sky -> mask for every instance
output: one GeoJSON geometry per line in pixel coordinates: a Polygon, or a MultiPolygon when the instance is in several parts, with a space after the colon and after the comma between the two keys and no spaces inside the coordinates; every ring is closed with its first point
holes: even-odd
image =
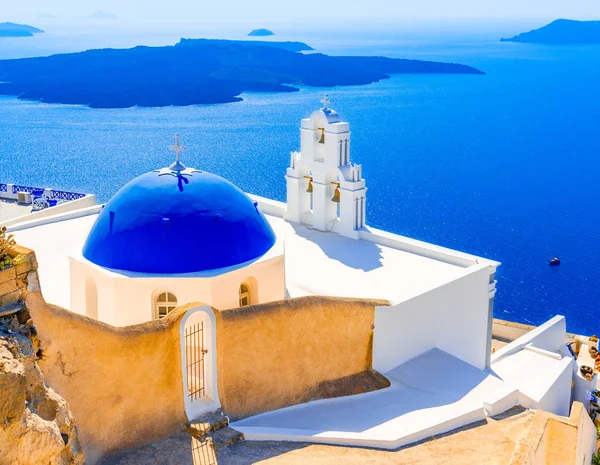
{"type": "Polygon", "coordinates": [[[392,23],[396,21],[425,20],[439,21],[461,19],[492,19],[496,20],[537,18],[550,20],[559,18],[582,19],[600,19],[600,0],[371,0],[365,1],[349,0],[238,0],[14,0],[0,0],[0,21],[30,21],[37,18],[42,14],[53,15],[65,20],[90,14],[99,9],[116,15],[122,20],[175,21],[221,24],[255,24],[259,27],[287,24],[324,25],[329,24],[333,26],[351,22],[359,23],[366,21],[392,23]]]}

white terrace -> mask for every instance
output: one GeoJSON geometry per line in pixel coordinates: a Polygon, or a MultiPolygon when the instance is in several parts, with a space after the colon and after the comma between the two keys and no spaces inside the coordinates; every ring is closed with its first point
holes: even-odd
{"type": "MultiPolygon", "coordinates": [[[[358,241],[335,234],[311,230],[307,226],[286,222],[283,218],[285,204],[256,196],[252,196],[259,204],[277,235],[285,244],[287,290],[290,297],[309,295],[321,295],[386,299],[393,305],[407,300],[469,274],[476,267],[496,267],[499,263],[377,230],[363,231],[363,240],[358,241]]],[[[102,206],[96,206],[79,210],[31,220],[13,225],[9,228],[21,244],[36,251],[38,259],[40,276],[47,301],[70,309],[69,256],[80,256],[83,245],[102,206]]],[[[493,281],[489,290],[493,292],[495,286],[493,281]]]]}

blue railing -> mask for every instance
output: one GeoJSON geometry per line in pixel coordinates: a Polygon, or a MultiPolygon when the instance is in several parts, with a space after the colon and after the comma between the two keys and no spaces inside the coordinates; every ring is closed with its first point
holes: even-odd
{"type": "Polygon", "coordinates": [[[53,190],[52,193],[52,198],[55,199],[70,201],[79,199],[85,197],[85,194],[77,193],[62,191],[53,190]]]}
{"type": "Polygon", "coordinates": [[[38,188],[26,186],[17,185],[13,185],[13,194],[15,194],[19,192],[28,192],[33,194],[33,191],[39,191],[40,189],[38,188]]]}
{"type": "MultiPolygon", "coordinates": [[[[64,191],[55,190],[51,190],[51,199],[55,199],[59,200],[70,201],[80,199],[86,196],[86,194],[64,191]]],[[[12,193],[15,194],[19,192],[28,192],[35,196],[42,196],[44,192],[43,188],[19,185],[12,185],[12,193]]],[[[0,184],[0,192],[7,192],[8,185],[4,184],[0,184]]]]}

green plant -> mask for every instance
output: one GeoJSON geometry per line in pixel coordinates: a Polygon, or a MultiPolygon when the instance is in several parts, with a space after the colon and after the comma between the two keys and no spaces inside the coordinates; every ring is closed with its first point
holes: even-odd
{"type": "Polygon", "coordinates": [[[12,258],[9,254],[10,249],[15,245],[15,241],[12,235],[6,233],[6,227],[0,227],[0,271],[11,266],[14,264],[12,258]]]}
{"type": "Polygon", "coordinates": [[[597,430],[597,440],[599,440],[600,442],[600,424],[599,425],[598,424],[596,428],[597,430]]]}
{"type": "Polygon", "coordinates": [[[596,454],[592,456],[592,460],[591,465],[600,465],[600,453],[596,453],[596,454]]]}

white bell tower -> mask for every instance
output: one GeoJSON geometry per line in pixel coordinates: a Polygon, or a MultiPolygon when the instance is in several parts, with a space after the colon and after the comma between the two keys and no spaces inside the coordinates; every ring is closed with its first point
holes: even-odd
{"type": "Polygon", "coordinates": [[[365,226],[366,206],[366,192],[365,181],[362,177],[362,166],[350,163],[350,138],[349,123],[341,121],[336,112],[329,107],[330,101],[326,94],[322,101],[324,107],[314,112],[310,118],[301,120],[301,152],[292,152],[289,167],[286,174],[287,192],[287,205],[286,220],[307,225],[321,231],[333,231],[345,236],[358,239],[360,229],[365,226]]]}

